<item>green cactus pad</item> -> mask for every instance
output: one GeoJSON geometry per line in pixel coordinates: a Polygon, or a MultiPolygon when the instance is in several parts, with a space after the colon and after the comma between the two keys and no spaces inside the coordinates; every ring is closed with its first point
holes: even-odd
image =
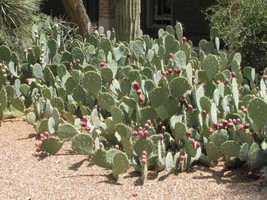
{"type": "Polygon", "coordinates": [[[213,133],[210,137],[210,141],[215,145],[216,145],[217,148],[221,148],[221,145],[229,139],[229,136],[227,131],[223,129],[219,129],[221,130],[217,130],[214,132],[213,133]]]}
{"type": "Polygon", "coordinates": [[[48,87],[43,87],[41,90],[42,94],[44,98],[49,99],[51,100],[52,96],[51,91],[48,87]]]}
{"type": "Polygon", "coordinates": [[[72,56],[72,59],[75,60],[80,60],[80,63],[83,64],[84,58],[84,54],[82,50],[78,47],[74,47],[76,48],[73,48],[71,52],[72,56]]]}
{"type": "Polygon", "coordinates": [[[84,73],[84,77],[82,81],[84,87],[88,92],[94,94],[92,95],[97,95],[100,91],[101,93],[102,87],[102,79],[100,75],[96,72],[89,72],[91,71],[84,73]]]}
{"type": "Polygon", "coordinates": [[[129,159],[128,159],[126,154],[122,152],[118,152],[118,153],[114,155],[113,160],[112,169],[114,177],[117,178],[119,174],[121,174],[126,173],[129,168],[130,168],[130,164],[129,159]]]}
{"type": "Polygon", "coordinates": [[[94,141],[91,135],[87,134],[77,134],[77,135],[73,137],[71,141],[72,141],[72,149],[77,153],[83,155],[91,155],[93,153],[93,149],[94,141]]]}
{"type": "Polygon", "coordinates": [[[248,116],[251,123],[252,128],[257,131],[262,129],[266,123],[267,121],[267,103],[263,101],[263,100],[259,98],[255,98],[250,101],[247,108],[248,110],[248,116]]]}
{"type": "Polygon", "coordinates": [[[243,143],[240,149],[239,156],[239,157],[241,161],[245,161],[248,160],[248,156],[250,147],[248,143],[243,143]]]}
{"type": "Polygon", "coordinates": [[[266,165],[267,165],[267,154],[264,150],[260,149],[258,145],[256,143],[252,143],[255,145],[251,146],[248,157],[248,162],[252,170],[255,169],[259,169],[266,165]]]}
{"type": "Polygon", "coordinates": [[[41,146],[41,150],[45,153],[51,155],[53,155],[57,153],[62,147],[64,143],[64,142],[58,139],[54,138],[49,138],[47,139],[43,141],[42,140],[41,146]]]}
{"type": "Polygon", "coordinates": [[[153,152],[155,148],[152,140],[148,139],[150,138],[145,139],[139,138],[141,139],[138,139],[134,145],[134,150],[137,156],[140,157],[141,157],[143,151],[146,151],[148,155],[153,152]]]}
{"type": "Polygon", "coordinates": [[[113,73],[111,69],[109,68],[101,68],[100,73],[101,71],[101,75],[103,79],[104,80],[109,83],[112,82],[113,77],[113,73]]]}
{"type": "Polygon", "coordinates": [[[169,93],[167,89],[162,87],[158,87],[156,88],[155,88],[150,92],[149,97],[150,95],[151,105],[154,109],[155,108],[159,106],[164,103],[167,99],[169,95],[169,93]]]}
{"type": "MultiPolygon", "coordinates": [[[[170,83],[170,87],[171,93],[173,98],[177,98],[183,96],[187,91],[191,89],[191,88],[190,84],[189,84],[187,79],[183,77],[176,77],[178,78],[174,78],[170,83]]],[[[162,96],[163,98],[163,93],[162,96]]]]}
{"type": "Polygon", "coordinates": [[[179,22],[177,22],[175,26],[175,30],[176,36],[180,43],[181,45],[183,43],[182,39],[183,35],[183,28],[181,23],[179,22]]]}
{"type": "Polygon", "coordinates": [[[73,95],[72,95],[74,100],[76,101],[78,105],[83,105],[87,98],[86,99],[87,95],[87,91],[82,87],[80,86],[82,85],[77,85],[73,90],[73,95]]]}
{"type": "Polygon", "coordinates": [[[45,67],[44,70],[43,69],[45,83],[49,86],[54,86],[55,82],[55,78],[51,70],[49,69],[51,68],[45,67]]]}
{"type": "Polygon", "coordinates": [[[185,69],[186,67],[186,55],[184,51],[181,50],[177,52],[174,54],[173,60],[175,64],[175,66],[182,68],[180,69],[185,69]]]}
{"type": "Polygon", "coordinates": [[[36,121],[36,116],[34,112],[30,112],[26,115],[26,119],[29,124],[34,125],[35,125],[36,121]]]}
{"type": "Polygon", "coordinates": [[[245,130],[238,130],[237,134],[241,142],[244,142],[249,144],[250,145],[252,144],[253,140],[253,138],[250,134],[250,133],[245,130]]]}
{"type": "Polygon", "coordinates": [[[0,47],[0,62],[5,62],[7,65],[10,61],[11,57],[11,52],[9,48],[3,45],[1,46],[0,47]]]}
{"type": "Polygon", "coordinates": [[[6,109],[7,105],[7,99],[8,101],[7,93],[5,89],[6,88],[2,88],[0,91],[0,110],[4,111],[2,110],[6,109]]]}
{"type": "Polygon", "coordinates": [[[233,79],[232,80],[232,93],[236,109],[237,110],[238,110],[239,100],[239,94],[238,85],[235,78],[233,79]]]}
{"type": "Polygon", "coordinates": [[[47,45],[49,49],[50,59],[52,60],[55,55],[57,51],[57,41],[51,38],[51,40],[50,38],[47,42],[47,45]]]}
{"type": "Polygon", "coordinates": [[[224,155],[231,157],[238,157],[240,152],[240,144],[238,142],[234,141],[225,141],[221,146],[221,150],[224,155]]]}
{"type": "Polygon", "coordinates": [[[203,66],[204,70],[205,70],[208,80],[211,81],[215,78],[216,75],[219,71],[219,61],[217,57],[213,55],[208,55],[204,61],[203,66]]]}
{"type": "Polygon", "coordinates": [[[173,169],[175,165],[172,153],[170,152],[168,152],[166,156],[165,164],[165,168],[167,172],[171,172],[173,169]]]}
{"type": "Polygon", "coordinates": [[[207,155],[208,159],[210,160],[208,161],[215,161],[219,159],[223,155],[219,148],[213,143],[211,142],[209,142],[206,147],[207,155]]]}
{"type": "Polygon", "coordinates": [[[116,105],[115,99],[114,98],[111,94],[107,92],[102,92],[104,93],[100,93],[98,96],[98,102],[100,107],[110,112],[112,107],[116,105]]]}
{"type": "Polygon", "coordinates": [[[37,79],[43,79],[43,68],[39,63],[35,63],[37,64],[34,64],[33,69],[33,76],[37,79]]]}
{"type": "Polygon", "coordinates": [[[113,122],[116,123],[120,123],[124,121],[124,116],[123,111],[118,107],[114,106],[112,107],[110,112],[111,112],[113,122]]]}
{"type": "Polygon", "coordinates": [[[118,125],[117,123],[115,128],[118,133],[121,137],[122,138],[130,138],[132,134],[132,132],[131,128],[122,123],[119,123],[118,125]]]}
{"type": "Polygon", "coordinates": [[[150,107],[144,107],[146,108],[142,108],[140,111],[141,118],[140,121],[141,124],[145,124],[147,121],[148,120],[152,120],[156,118],[156,114],[155,109],[154,109],[150,107]]]}
{"type": "Polygon", "coordinates": [[[204,96],[200,98],[200,105],[203,111],[204,109],[207,113],[210,112],[211,108],[211,101],[208,97],[204,96]]]}
{"type": "Polygon", "coordinates": [[[177,122],[174,127],[174,130],[173,135],[177,143],[180,142],[178,141],[185,137],[185,132],[186,134],[187,129],[186,125],[182,122],[177,122]]]}
{"type": "Polygon", "coordinates": [[[61,140],[66,141],[70,141],[75,135],[79,134],[79,132],[73,125],[66,123],[63,124],[58,127],[58,129],[57,133],[56,133],[61,140]]]}
{"type": "Polygon", "coordinates": [[[100,167],[102,167],[108,169],[112,169],[112,167],[111,162],[110,164],[107,160],[107,152],[103,149],[97,149],[92,156],[92,159],[95,164],[100,167]]]}
{"type": "Polygon", "coordinates": [[[189,139],[186,139],[185,141],[185,145],[186,153],[191,157],[195,157],[197,153],[197,149],[190,143],[189,139]]]}
{"type": "Polygon", "coordinates": [[[64,103],[62,99],[58,97],[53,98],[51,99],[51,103],[53,107],[57,108],[57,109],[62,111],[65,110],[64,103]]]}
{"type": "Polygon", "coordinates": [[[24,112],[25,108],[24,101],[19,97],[15,98],[14,98],[11,103],[14,108],[22,112],[24,112]]]}
{"type": "Polygon", "coordinates": [[[39,121],[36,127],[37,132],[38,134],[46,132],[48,129],[48,119],[41,119],[43,120],[39,121]]]}
{"type": "Polygon", "coordinates": [[[74,78],[72,77],[70,77],[66,80],[65,85],[65,86],[67,94],[71,94],[76,85],[75,82],[74,78]]]}
{"type": "Polygon", "coordinates": [[[48,131],[50,134],[54,134],[56,131],[56,127],[57,129],[55,121],[53,118],[54,117],[50,117],[48,120],[48,131]]]}
{"type": "Polygon", "coordinates": [[[72,59],[72,54],[70,52],[66,51],[64,52],[63,53],[61,59],[61,63],[67,62],[68,63],[72,62],[73,58],[72,59]]]}

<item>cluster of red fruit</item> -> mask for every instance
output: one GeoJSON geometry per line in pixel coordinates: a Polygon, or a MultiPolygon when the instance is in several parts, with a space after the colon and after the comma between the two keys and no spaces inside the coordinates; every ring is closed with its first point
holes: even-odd
{"type": "Polygon", "coordinates": [[[85,115],[87,116],[83,116],[81,123],[81,126],[87,130],[88,131],[92,130],[91,129],[91,127],[87,124],[90,117],[89,115],[85,115]]]}
{"type": "Polygon", "coordinates": [[[80,64],[80,59],[75,59],[77,60],[73,60],[70,64],[71,68],[73,66],[75,66],[80,64]]]}
{"type": "Polygon", "coordinates": [[[148,152],[144,151],[143,150],[142,155],[140,159],[141,166],[142,165],[146,165],[147,163],[147,153],[148,152]]]}
{"type": "Polygon", "coordinates": [[[133,136],[137,136],[141,138],[147,138],[149,135],[148,129],[152,126],[152,122],[151,120],[147,120],[147,121],[143,127],[139,127],[138,130],[135,130],[132,132],[133,136]]]}
{"type": "Polygon", "coordinates": [[[178,67],[175,69],[170,68],[162,72],[162,76],[166,76],[165,77],[172,74],[177,74],[178,76],[181,72],[183,70],[179,67],[178,67]]]}
{"type": "Polygon", "coordinates": [[[41,149],[41,145],[42,141],[43,141],[49,138],[49,134],[46,130],[46,132],[40,134],[40,138],[41,142],[36,142],[35,144],[36,148],[35,152],[36,150],[36,154],[33,155],[37,156],[42,156],[43,155],[43,151],[41,149]]]}
{"type": "Polygon", "coordinates": [[[135,80],[132,84],[132,88],[136,93],[138,95],[138,99],[141,103],[142,102],[145,100],[145,96],[143,94],[142,96],[142,91],[140,87],[140,84],[136,81],[135,80]]]}
{"type": "Polygon", "coordinates": [[[217,130],[220,129],[227,129],[231,128],[235,126],[237,126],[238,130],[241,130],[250,128],[250,123],[241,124],[241,119],[239,118],[235,119],[232,119],[224,120],[220,123],[213,123],[213,125],[214,129],[212,127],[210,130],[211,133],[213,133],[215,128],[217,130]]]}
{"type": "Polygon", "coordinates": [[[188,139],[189,137],[190,144],[196,148],[196,149],[200,147],[200,143],[197,141],[195,141],[192,137],[191,139],[192,133],[190,130],[187,130],[185,134],[188,139]]]}

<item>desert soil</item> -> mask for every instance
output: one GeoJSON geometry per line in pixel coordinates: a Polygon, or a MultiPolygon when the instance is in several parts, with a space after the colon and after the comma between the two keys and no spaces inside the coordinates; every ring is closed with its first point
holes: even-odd
{"type": "Polygon", "coordinates": [[[151,172],[146,183],[142,185],[139,175],[132,170],[121,176],[117,183],[112,177],[111,171],[100,168],[94,165],[86,156],[74,155],[71,151],[70,147],[67,143],[62,150],[56,155],[40,160],[33,156],[35,149],[35,129],[25,121],[23,117],[15,119],[2,121],[0,128],[0,200],[88,200],[98,199],[103,200],[107,199],[118,200],[130,199],[143,200],[148,200],[152,199],[161,200],[169,199],[178,200],[196,199],[201,200],[247,200],[252,199],[256,200],[267,199],[267,187],[260,187],[259,182],[248,178],[248,169],[245,167],[231,171],[226,171],[221,163],[217,167],[209,168],[202,166],[193,166],[191,170],[187,173],[182,173],[178,175],[168,174],[164,172],[157,173],[151,172]]]}

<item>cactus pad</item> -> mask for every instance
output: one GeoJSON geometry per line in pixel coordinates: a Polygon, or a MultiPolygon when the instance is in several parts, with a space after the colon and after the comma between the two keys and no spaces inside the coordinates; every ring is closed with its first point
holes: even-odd
{"type": "Polygon", "coordinates": [[[41,150],[45,153],[51,155],[53,155],[57,153],[62,147],[64,143],[64,142],[55,138],[49,138],[47,139],[43,141],[42,140],[41,146],[41,150]]]}
{"type": "Polygon", "coordinates": [[[94,95],[97,95],[100,91],[101,93],[102,87],[102,79],[100,75],[96,72],[89,72],[91,71],[84,73],[84,77],[82,81],[83,85],[86,90],[94,95]]]}
{"type": "Polygon", "coordinates": [[[94,141],[91,135],[87,134],[78,134],[72,138],[72,148],[76,153],[84,155],[91,155],[93,153],[93,149],[94,141]]]}

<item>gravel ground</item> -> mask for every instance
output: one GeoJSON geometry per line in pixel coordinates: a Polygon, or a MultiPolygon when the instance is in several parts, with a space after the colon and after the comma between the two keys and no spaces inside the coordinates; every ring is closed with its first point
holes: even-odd
{"type": "Polygon", "coordinates": [[[157,173],[151,172],[145,185],[141,185],[140,175],[131,170],[120,178],[117,182],[112,178],[111,171],[105,170],[94,165],[90,161],[87,156],[73,155],[68,144],[56,155],[40,160],[33,156],[35,149],[35,138],[33,137],[35,132],[32,126],[27,124],[23,118],[17,119],[7,120],[3,121],[0,127],[0,200],[77,200],[91,200],[96,199],[103,200],[107,199],[118,200],[130,199],[147,200],[153,199],[162,200],[169,199],[180,200],[192,199],[203,200],[232,200],[236,199],[241,200],[249,199],[260,200],[267,199],[267,187],[259,187],[258,181],[249,179],[247,175],[248,171],[245,167],[234,171],[225,171],[221,163],[217,166],[213,168],[208,168],[201,166],[195,166],[187,173],[182,173],[177,176],[163,172],[157,173]]]}

